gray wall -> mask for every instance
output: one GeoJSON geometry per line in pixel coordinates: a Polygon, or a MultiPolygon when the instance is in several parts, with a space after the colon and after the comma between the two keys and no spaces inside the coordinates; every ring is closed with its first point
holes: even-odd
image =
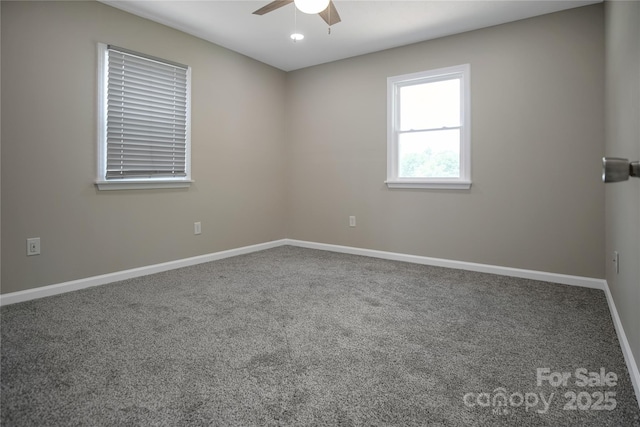
{"type": "Polygon", "coordinates": [[[604,279],[604,189],[600,179],[600,159],[604,152],[604,69],[603,6],[599,4],[349,59],[288,73],[288,133],[290,172],[288,237],[298,239],[604,279]],[[389,190],[383,183],[386,177],[386,77],[465,63],[471,63],[472,143],[472,187],[470,191],[429,191],[389,190]],[[348,228],[348,215],[357,216],[357,228],[348,228]]]}
{"type": "Polygon", "coordinates": [[[10,292],[288,237],[299,239],[591,277],[604,277],[604,189],[600,181],[599,159],[604,153],[604,46],[602,5],[591,6],[314,67],[287,74],[204,41],[95,2],[2,2],[2,103],[4,111],[2,131],[2,293],[10,292]],[[193,177],[197,182],[188,190],[98,192],[94,187],[96,146],[96,42],[108,42],[193,66],[193,177]],[[472,189],[468,191],[426,191],[388,190],[383,183],[386,175],[386,76],[470,62],[472,73],[472,189]],[[42,237],[42,256],[25,257],[25,238],[42,237]],[[202,221],[203,235],[193,236],[193,221],[202,221]],[[358,227],[348,228],[348,215],[357,215],[358,227]]]}
{"type": "MultiPolygon", "coordinates": [[[[640,2],[607,1],[605,5],[606,57],[606,156],[623,157],[640,161],[640,2]]],[[[640,362],[640,179],[633,178],[626,182],[607,184],[605,193],[606,199],[606,250],[607,258],[606,277],[615,303],[636,362],[640,362]],[[610,255],[615,250],[620,253],[620,273],[616,274],[610,255]]]]}
{"type": "Polygon", "coordinates": [[[284,118],[286,73],[172,29],[95,2],[2,2],[2,105],[4,112],[2,127],[2,292],[5,293],[284,238],[285,205],[284,118]],[[192,66],[192,159],[194,184],[189,190],[97,191],[94,186],[96,171],[96,67],[98,42],[110,43],[192,66]],[[26,239],[41,237],[42,255],[26,257],[26,239]],[[193,236],[193,221],[202,221],[202,236],[193,236]]]}

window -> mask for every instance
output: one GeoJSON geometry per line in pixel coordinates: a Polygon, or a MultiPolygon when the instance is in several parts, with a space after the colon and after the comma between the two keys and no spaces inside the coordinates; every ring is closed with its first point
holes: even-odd
{"type": "Polygon", "coordinates": [[[387,184],[389,188],[422,188],[467,189],[471,187],[470,172],[470,127],[469,64],[417,73],[391,77],[387,80],[388,125],[387,184]]]}
{"type": "Polygon", "coordinates": [[[190,67],[109,45],[99,44],[99,110],[98,126],[99,136],[97,185],[99,189],[131,189],[185,187],[191,183],[190,166],[190,67]]]}

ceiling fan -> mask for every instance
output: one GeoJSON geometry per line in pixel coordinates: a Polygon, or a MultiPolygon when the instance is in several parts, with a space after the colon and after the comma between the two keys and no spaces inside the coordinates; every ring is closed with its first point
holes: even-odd
{"type": "Polygon", "coordinates": [[[253,14],[262,15],[273,11],[294,2],[296,6],[301,12],[311,14],[317,14],[330,26],[342,21],[332,0],[326,1],[328,0],[276,0],[269,3],[265,6],[253,12],[253,14]]]}

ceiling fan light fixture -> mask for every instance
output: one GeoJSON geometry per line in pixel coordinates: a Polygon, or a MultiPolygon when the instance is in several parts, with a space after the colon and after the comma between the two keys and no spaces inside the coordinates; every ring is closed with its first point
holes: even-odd
{"type": "Polygon", "coordinates": [[[316,14],[321,12],[325,10],[329,5],[330,0],[294,0],[295,5],[297,9],[304,13],[311,14],[316,14]]]}

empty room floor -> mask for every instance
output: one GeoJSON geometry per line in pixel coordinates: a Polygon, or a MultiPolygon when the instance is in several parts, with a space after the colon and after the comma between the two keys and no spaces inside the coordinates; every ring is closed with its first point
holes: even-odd
{"type": "Polygon", "coordinates": [[[422,425],[627,426],[640,425],[640,413],[603,291],[599,290],[286,246],[32,301],[1,307],[1,425],[202,425],[243,426],[360,425],[401,426],[422,425]]]}

